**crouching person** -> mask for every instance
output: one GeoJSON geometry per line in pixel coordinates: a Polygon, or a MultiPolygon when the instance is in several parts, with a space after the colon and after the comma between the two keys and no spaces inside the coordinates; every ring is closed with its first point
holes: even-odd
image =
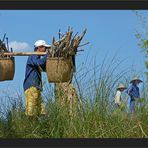
{"type": "MultiPolygon", "coordinates": [[[[39,55],[33,55],[29,56],[27,61],[26,68],[25,77],[23,85],[25,94],[25,98],[26,108],[25,113],[28,117],[29,116],[37,117],[42,114],[46,114],[45,106],[43,103],[41,95],[42,88],[42,84],[41,69],[44,71],[46,67],[46,64],[47,54],[43,56],[43,57],[39,55]]],[[[46,49],[51,45],[47,45],[45,41],[43,40],[39,40],[35,42],[34,47],[34,51],[37,52],[46,52],[46,49]]]]}

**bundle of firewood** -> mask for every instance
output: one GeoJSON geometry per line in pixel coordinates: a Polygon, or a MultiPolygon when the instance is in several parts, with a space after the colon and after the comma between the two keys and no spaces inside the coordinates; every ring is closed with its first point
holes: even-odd
{"type": "Polygon", "coordinates": [[[8,38],[9,37],[6,37],[6,33],[5,33],[2,40],[0,38],[0,58],[8,57],[8,56],[4,55],[4,53],[13,52],[11,47],[10,51],[9,52],[8,38]],[[5,40],[6,38],[6,43],[5,44],[5,40]]]}
{"type": "Polygon", "coordinates": [[[6,34],[4,34],[4,36],[2,40],[0,38],[0,52],[7,52],[7,50],[6,46],[4,42],[6,34]]]}
{"type": "Polygon", "coordinates": [[[68,31],[64,34],[61,33],[59,29],[59,39],[57,42],[53,36],[53,38],[51,47],[48,49],[49,57],[62,57],[67,58],[67,57],[75,55],[78,51],[82,51],[83,50],[78,50],[78,47],[83,46],[89,43],[89,42],[84,43],[83,45],[79,45],[85,34],[87,30],[85,29],[81,35],[79,36],[76,35],[79,33],[76,33],[73,37],[73,33],[72,28],[68,27],[68,31]]]}

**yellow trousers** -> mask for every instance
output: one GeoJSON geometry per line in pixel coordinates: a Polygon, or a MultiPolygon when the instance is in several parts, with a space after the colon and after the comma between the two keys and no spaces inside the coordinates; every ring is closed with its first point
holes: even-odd
{"type": "Polygon", "coordinates": [[[41,91],[39,90],[35,87],[31,87],[25,91],[25,97],[26,105],[26,109],[25,114],[28,116],[38,116],[42,114],[46,114],[45,106],[43,102],[42,103],[41,91]]]}

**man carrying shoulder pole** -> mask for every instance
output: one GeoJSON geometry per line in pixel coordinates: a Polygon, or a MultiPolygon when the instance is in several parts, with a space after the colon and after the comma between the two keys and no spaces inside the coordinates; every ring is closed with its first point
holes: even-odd
{"type": "MultiPolygon", "coordinates": [[[[27,61],[26,68],[25,77],[23,85],[25,94],[26,108],[25,114],[28,116],[38,117],[39,116],[42,114],[46,114],[45,107],[43,103],[42,102],[41,93],[42,89],[42,85],[41,68],[44,72],[46,67],[46,66],[47,52],[41,59],[41,55],[33,55],[29,56],[27,61]]],[[[50,45],[47,45],[45,41],[43,40],[39,40],[35,42],[34,47],[34,51],[37,52],[46,52],[46,49],[50,47],[50,45]]]]}

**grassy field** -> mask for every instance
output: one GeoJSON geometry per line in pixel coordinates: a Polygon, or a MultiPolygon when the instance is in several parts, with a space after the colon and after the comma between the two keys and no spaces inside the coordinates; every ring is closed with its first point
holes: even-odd
{"type": "Polygon", "coordinates": [[[0,119],[0,137],[3,138],[84,138],[82,137],[89,138],[130,138],[137,137],[139,138],[148,137],[148,113],[146,110],[138,111],[137,116],[131,116],[123,111],[115,110],[113,112],[109,112],[109,110],[103,109],[99,103],[93,104],[89,102],[85,102],[79,109],[78,113],[74,116],[70,116],[67,112],[67,108],[58,106],[56,103],[48,102],[47,109],[48,107],[48,111],[46,116],[39,117],[39,119],[35,120],[27,118],[24,113],[21,109],[20,106],[16,106],[15,109],[10,110],[7,114],[6,119],[0,119]]]}
{"type": "MultiPolygon", "coordinates": [[[[1,116],[0,119],[0,138],[136,138],[148,138],[148,101],[147,103],[148,94],[146,88],[146,84],[141,93],[143,98],[141,99],[142,107],[137,109],[136,113],[133,117],[126,106],[121,110],[117,109],[114,105],[113,99],[117,84],[122,80],[126,85],[128,82],[128,76],[125,77],[128,71],[123,70],[119,72],[115,72],[117,68],[121,62],[114,63],[114,58],[108,63],[110,64],[105,64],[105,59],[101,66],[95,65],[92,70],[88,69],[80,69],[86,72],[77,73],[74,78],[74,84],[77,90],[79,97],[78,110],[73,116],[68,114],[68,108],[65,106],[59,106],[52,98],[53,90],[47,87],[46,90],[46,103],[47,115],[39,117],[37,121],[29,118],[25,116],[24,109],[22,103],[24,98],[20,95],[12,101],[10,107],[5,111],[7,112],[5,117],[1,116]]],[[[10,100],[11,98],[9,95],[8,97],[10,100]]]]}

